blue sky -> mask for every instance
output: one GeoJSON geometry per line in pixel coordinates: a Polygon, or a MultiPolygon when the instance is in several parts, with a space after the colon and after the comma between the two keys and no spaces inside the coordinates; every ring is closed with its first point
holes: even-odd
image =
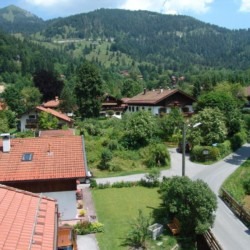
{"type": "Polygon", "coordinates": [[[58,17],[63,17],[75,14],[87,12],[102,8],[118,8],[134,10],[148,10],[158,12],[165,14],[182,14],[191,16],[202,21],[231,29],[241,29],[250,28],[250,0],[164,0],[89,0],[0,0],[0,8],[13,4],[31,12],[32,13],[45,20],[58,17]]]}

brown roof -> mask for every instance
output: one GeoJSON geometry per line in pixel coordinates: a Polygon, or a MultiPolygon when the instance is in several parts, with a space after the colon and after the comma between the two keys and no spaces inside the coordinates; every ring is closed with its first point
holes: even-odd
{"type": "Polygon", "coordinates": [[[246,87],[245,88],[245,95],[246,97],[250,97],[250,86],[246,87]]]}
{"type": "Polygon", "coordinates": [[[7,108],[7,104],[3,102],[0,101],[0,110],[6,110],[7,108]]]}
{"type": "Polygon", "coordinates": [[[131,98],[127,102],[127,104],[156,104],[166,98],[178,92],[179,92],[184,95],[190,97],[188,98],[194,99],[183,92],[177,89],[171,90],[162,89],[158,89],[156,90],[146,91],[139,94],[131,98]]]}
{"type": "Polygon", "coordinates": [[[37,250],[49,250],[54,249],[56,245],[55,241],[57,232],[57,205],[55,200],[29,192],[5,186],[0,184],[0,249],[11,250],[11,249],[20,250],[28,249],[37,250]]]}
{"type": "Polygon", "coordinates": [[[51,100],[47,102],[43,103],[43,105],[42,106],[46,108],[55,108],[59,107],[60,103],[60,99],[59,101],[58,97],[55,97],[55,100],[51,100]]]}
{"type": "Polygon", "coordinates": [[[74,129],[69,129],[65,130],[61,129],[62,130],[45,130],[39,131],[39,137],[43,137],[64,136],[75,135],[75,133],[74,129]]]}
{"type": "Polygon", "coordinates": [[[27,138],[22,138],[10,139],[11,148],[9,153],[3,153],[2,146],[2,140],[0,140],[0,181],[3,182],[11,181],[34,180],[61,179],[70,178],[84,177],[86,176],[84,156],[84,150],[81,136],[64,136],[60,137],[49,137],[27,138]],[[32,160],[21,160],[25,153],[32,153],[32,160]]]}
{"type": "Polygon", "coordinates": [[[49,113],[54,116],[58,118],[59,119],[63,120],[67,122],[72,122],[72,119],[67,116],[67,115],[57,111],[49,108],[45,108],[41,106],[37,106],[36,109],[40,111],[43,111],[49,113]]]}

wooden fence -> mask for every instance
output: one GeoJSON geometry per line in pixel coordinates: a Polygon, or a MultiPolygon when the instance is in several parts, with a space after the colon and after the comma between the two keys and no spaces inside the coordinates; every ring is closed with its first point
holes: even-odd
{"type": "Polygon", "coordinates": [[[215,237],[211,230],[207,230],[209,231],[205,231],[207,232],[203,234],[203,236],[205,239],[210,249],[211,250],[223,250],[223,249],[215,237]]]}
{"type": "Polygon", "coordinates": [[[227,192],[223,189],[221,191],[221,195],[220,195],[222,199],[232,210],[241,220],[244,223],[248,226],[249,224],[250,226],[250,213],[245,210],[242,205],[241,205],[227,192]]]}

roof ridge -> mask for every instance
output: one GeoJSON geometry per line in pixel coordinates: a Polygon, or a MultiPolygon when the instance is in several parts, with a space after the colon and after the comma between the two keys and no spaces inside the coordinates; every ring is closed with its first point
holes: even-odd
{"type": "Polygon", "coordinates": [[[24,190],[16,188],[9,186],[1,184],[0,183],[0,188],[6,189],[12,191],[19,193],[21,193],[35,197],[45,199],[50,201],[54,201],[57,202],[57,200],[46,196],[42,195],[42,193],[38,194],[34,193],[24,190]]]}

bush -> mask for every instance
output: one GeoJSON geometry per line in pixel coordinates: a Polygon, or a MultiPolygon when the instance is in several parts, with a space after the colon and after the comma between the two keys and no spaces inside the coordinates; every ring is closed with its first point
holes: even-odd
{"type": "Polygon", "coordinates": [[[90,188],[96,188],[97,187],[97,183],[95,179],[90,179],[90,188]]]}
{"type": "Polygon", "coordinates": [[[83,235],[92,233],[103,232],[104,230],[104,225],[102,223],[98,222],[91,222],[93,223],[86,221],[81,221],[83,222],[78,222],[74,227],[75,232],[79,235],[83,235]]]}
{"type": "Polygon", "coordinates": [[[190,155],[190,159],[193,161],[201,162],[212,161],[218,161],[216,160],[220,159],[220,153],[219,148],[210,146],[194,146],[192,150],[190,155]]]}
{"type": "Polygon", "coordinates": [[[243,185],[246,195],[250,195],[250,176],[248,176],[248,178],[247,176],[245,180],[244,178],[243,185]]]}
{"type": "Polygon", "coordinates": [[[169,166],[170,164],[170,157],[169,153],[165,144],[152,144],[151,146],[147,148],[145,154],[146,158],[145,163],[147,166],[151,168],[152,167],[169,166]]]}
{"type": "Polygon", "coordinates": [[[82,208],[79,212],[79,216],[82,217],[84,217],[86,215],[86,211],[83,209],[82,208]]]}
{"type": "Polygon", "coordinates": [[[104,149],[101,155],[101,161],[98,167],[99,169],[104,170],[108,170],[110,165],[110,160],[111,162],[113,155],[112,157],[112,152],[108,149],[104,149]]]}
{"type": "Polygon", "coordinates": [[[230,139],[231,143],[233,152],[234,151],[240,147],[245,143],[246,143],[247,139],[247,135],[246,131],[242,131],[237,133],[230,139]]]}
{"type": "Polygon", "coordinates": [[[118,142],[117,140],[113,139],[106,139],[108,140],[104,140],[102,144],[103,146],[108,148],[108,149],[112,151],[113,150],[117,150],[121,148],[121,146],[118,142]]]}
{"type": "Polygon", "coordinates": [[[227,140],[222,143],[218,144],[217,148],[219,149],[221,158],[222,158],[230,154],[232,150],[231,147],[231,142],[228,140],[227,140]]]}

